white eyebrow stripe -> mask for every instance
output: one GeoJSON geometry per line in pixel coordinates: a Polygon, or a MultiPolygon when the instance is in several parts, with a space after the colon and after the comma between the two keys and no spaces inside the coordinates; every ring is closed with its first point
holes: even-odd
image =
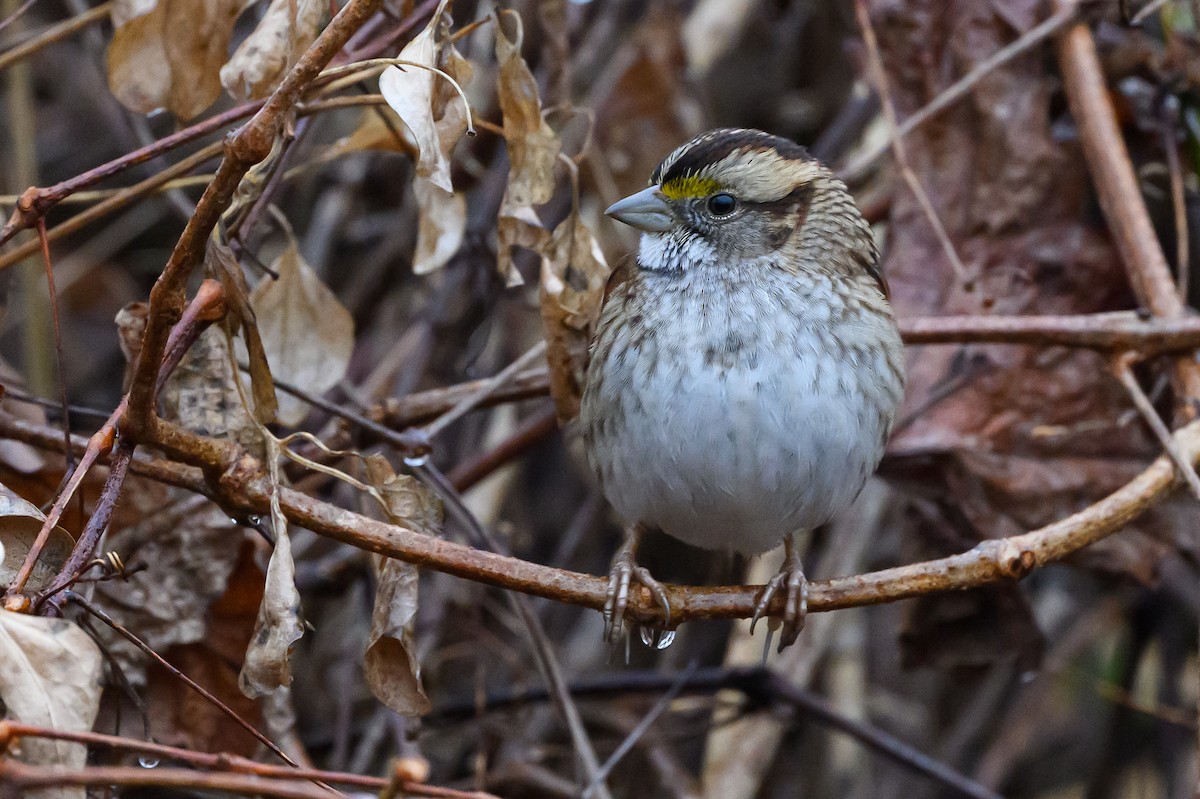
{"type": "Polygon", "coordinates": [[[701,170],[698,176],[716,179],[740,198],[753,202],[769,202],[781,199],[801,185],[811,182],[820,174],[821,166],[813,161],[801,161],[783,158],[773,151],[758,149],[739,149],[701,170]]]}

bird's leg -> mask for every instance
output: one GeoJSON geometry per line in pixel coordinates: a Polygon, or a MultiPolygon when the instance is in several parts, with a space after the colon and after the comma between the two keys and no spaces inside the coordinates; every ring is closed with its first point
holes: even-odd
{"type": "Polygon", "coordinates": [[[615,557],[610,574],[606,601],[603,612],[605,623],[604,639],[612,642],[620,639],[625,630],[625,615],[631,583],[641,584],[651,592],[664,609],[665,624],[669,624],[670,608],[663,585],[652,577],[647,569],[636,564],[635,558],[636,550],[644,530],[643,525],[635,524],[628,528],[625,542],[615,557]]]}
{"type": "Polygon", "coordinates": [[[802,563],[797,544],[798,534],[794,533],[785,538],[785,557],[779,572],[765,585],[756,605],[750,628],[752,635],[757,621],[766,614],[772,598],[781,587],[786,587],[786,593],[779,651],[794,643],[805,623],[809,593],[808,582],[803,572],[802,563]]]}

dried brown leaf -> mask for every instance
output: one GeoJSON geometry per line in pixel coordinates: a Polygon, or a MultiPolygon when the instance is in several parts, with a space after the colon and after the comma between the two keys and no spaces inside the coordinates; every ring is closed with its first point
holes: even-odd
{"type": "Polygon", "coordinates": [[[246,6],[245,0],[163,0],[151,3],[138,1],[117,3],[112,16],[116,27],[107,52],[108,85],[119,101],[129,109],[146,114],[158,108],[166,108],[182,121],[190,120],[208,108],[221,94],[219,71],[226,60],[234,23],[246,6]]]}
{"type": "MultiPolygon", "coordinates": [[[[6,716],[25,723],[72,732],[90,731],[97,715],[101,690],[101,654],[98,647],[82,629],[67,620],[26,615],[0,610],[0,686],[0,701],[6,707],[6,716]]],[[[21,760],[31,764],[79,768],[85,766],[87,753],[83,744],[27,737],[17,740],[9,751],[21,760]]],[[[81,787],[60,787],[25,791],[22,795],[31,799],[83,799],[86,791],[81,787]]]]}
{"type": "MultiPolygon", "coordinates": [[[[17,495],[5,486],[0,485],[0,586],[9,586],[15,578],[47,518],[36,506],[17,495]]],[[[64,528],[55,525],[37,559],[26,585],[26,591],[37,591],[47,587],[69,556],[74,546],[74,539],[64,528]]]]}
{"type": "Polygon", "coordinates": [[[211,238],[206,249],[205,264],[210,274],[222,283],[229,311],[227,323],[237,322],[240,328],[247,352],[247,364],[249,368],[254,406],[254,417],[259,423],[268,424],[274,421],[279,408],[272,376],[253,307],[250,300],[250,291],[241,267],[229,246],[211,238]]]}
{"type": "MultiPolygon", "coordinates": [[[[272,375],[319,395],[337,383],[346,372],[354,342],[354,322],[349,312],[303,259],[293,240],[273,264],[273,269],[279,276],[279,280],[265,279],[252,291],[251,299],[272,375]]],[[[293,397],[283,395],[279,400],[279,422],[286,425],[297,425],[308,412],[308,405],[293,397]]]]}
{"type": "Polygon", "coordinates": [[[320,30],[328,5],[320,0],[273,0],[255,30],[245,39],[219,73],[221,83],[232,97],[241,100],[263,98],[274,89],[303,52],[312,44],[320,30]]]}
{"type": "Polygon", "coordinates": [[[504,133],[510,160],[510,173],[504,205],[511,208],[539,205],[550,200],[554,189],[553,169],[560,150],[560,140],[543,118],[537,83],[521,54],[523,31],[520,15],[510,10],[502,10],[497,15],[495,48],[498,65],[498,98],[503,117],[504,133]]]}
{"type": "Polygon", "coordinates": [[[540,289],[540,309],[547,345],[551,390],[559,420],[564,423],[574,418],[578,413],[589,342],[599,315],[606,284],[611,271],[592,232],[582,221],[577,212],[573,212],[556,228],[542,254],[540,289]]]}
{"type": "MultiPolygon", "coordinates": [[[[368,643],[364,656],[364,669],[368,685],[375,696],[392,710],[403,715],[421,715],[430,711],[431,705],[421,686],[420,672],[413,641],[413,627],[418,601],[418,570],[414,565],[381,556],[372,556],[377,582],[377,588],[368,643]]],[[[368,479],[381,493],[386,503],[388,521],[431,534],[441,527],[442,507],[436,497],[415,478],[395,474],[383,456],[374,455],[367,459],[368,479]]]]}
{"type": "Polygon", "coordinates": [[[520,15],[510,10],[497,11],[495,51],[499,66],[497,75],[498,97],[503,117],[504,134],[510,162],[507,188],[501,206],[497,228],[498,242],[498,268],[509,286],[520,285],[523,281],[511,263],[511,246],[525,246],[522,241],[535,234],[529,229],[530,219],[537,220],[532,207],[549,201],[555,189],[554,166],[560,151],[559,138],[544,120],[536,81],[521,54],[523,31],[520,15]]]}

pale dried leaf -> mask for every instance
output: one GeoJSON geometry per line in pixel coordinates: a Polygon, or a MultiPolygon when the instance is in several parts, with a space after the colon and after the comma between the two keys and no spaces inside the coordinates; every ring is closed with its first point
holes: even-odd
{"type": "Polygon", "coordinates": [[[241,44],[230,59],[220,70],[220,81],[233,98],[241,100],[263,98],[275,88],[304,51],[313,43],[320,30],[328,5],[320,0],[272,0],[267,10],[256,28],[241,44]]]}
{"type": "Polygon", "coordinates": [[[206,110],[220,95],[219,69],[226,60],[234,23],[245,7],[245,0],[163,0],[153,4],[142,2],[124,4],[119,15],[114,11],[115,31],[107,52],[108,83],[116,98],[129,109],[142,113],[165,107],[184,122],[206,110]]]}
{"type": "Polygon", "coordinates": [[[445,265],[461,246],[466,228],[466,202],[464,197],[444,190],[432,182],[416,179],[413,186],[419,209],[419,222],[416,246],[413,261],[413,271],[417,274],[427,274],[445,265]]]}
{"type": "Polygon", "coordinates": [[[266,353],[260,334],[254,309],[250,301],[250,292],[241,267],[229,246],[211,238],[206,249],[205,266],[209,273],[223,284],[229,312],[226,322],[239,324],[246,350],[254,405],[254,419],[263,424],[274,422],[278,409],[278,402],[266,353]]]}
{"type": "Polygon", "coordinates": [[[599,316],[606,284],[611,271],[594,236],[574,211],[556,228],[543,252],[540,287],[540,308],[547,344],[547,357],[550,373],[551,392],[559,419],[565,423],[578,414],[589,342],[599,316]]]}
{"type": "MultiPolygon", "coordinates": [[[[93,641],[76,625],[64,619],[37,617],[0,610],[0,685],[0,697],[9,718],[28,724],[75,732],[91,731],[97,714],[101,690],[101,653],[93,641]]],[[[87,753],[83,744],[27,737],[21,739],[9,751],[26,763],[76,768],[85,766],[87,753]]],[[[62,787],[26,791],[22,795],[31,799],[84,799],[85,789],[62,787]]]]}
{"type": "Polygon", "coordinates": [[[290,684],[292,680],[289,661],[293,644],[303,636],[303,628],[300,618],[300,598],[295,582],[295,568],[286,524],[277,524],[274,531],[276,540],[267,569],[263,596],[251,641],[239,678],[239,687],[246,696],[256,698],[290,684]]]}
{"type": "MultiPolygon", "coordinates": [[[[20,497],[4,486],[0,484],[0,586],[6,587],[12,584],[40,531],[46,519],[45,515],[34,505],[20,497]]],[[[70,555],[75,543],[73,537],[62,527],[56,525],[52,530],[31,572],[25,588],[26,592],[34,592],[46,588],[70,555]]]]}
{"type": "MultiPolygon", "coordinates": [[[[411,132],[418,148],[417,175],[428,180],[448,192],[452,191],[449,153],[443,148],[434,117],[434,104],[435,81],[444,80],[427,69],[409,66],[390,66],[380,75],[379,82],[381,94],[411,132]]],[[[425,29],[415,36],[398,55],[399,59],[434,68],[438,61],[438,45],[435,39],[448,0],[441,1],[425,29]]]]}
{"type": "MultiPolygon", "coordinates": [[[[421,686],[419,663],[416,658],[413,637],[413,627],[418,601],[418,568],[405,562],[376,555],[372,559],[377,579],[377,588],[368,643],[364,656],[365,677],[373,694],[392,710],[403,715],[421,715],[430,711],[431,705],[421,686]]],[[[386,502],[388,521],[433,535],[442,523],[442,507],[436,497],[416,479],[405,475],[396,475],[382,455],[368,457],[368,479],[380,492],[386,502]]]]}
{"type": "MultiPolygon", "coordinates": [[[[259,329],[273,375],[280,380],[299,386],[315,394],[321,394],[339,381],[346,372],[354,342],[354,322],[349,312],[302,258],[293,240],[272,265],[279,280],[265,279],[252,292],[251,301],[257,316],[259,329]]],[[[286,425],[297,425],[308,412],[308,406],[296,398],[286,395],[279,397],[279,422],[286,425]]]]}

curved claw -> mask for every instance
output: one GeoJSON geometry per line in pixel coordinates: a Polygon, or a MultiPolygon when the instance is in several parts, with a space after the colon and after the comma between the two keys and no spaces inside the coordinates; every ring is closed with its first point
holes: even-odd
{"type": "Polygon", "coordinates": [[[771,601],[777,591],[782,587],[786,587],[786,593],[780,643],[777,651],[781,651],[795,642],[805,623],[807,611],[809,593],[808,582],[799,565],[785,562],[781,571],[769,580],[755,604],[755,610],[751,620],[750,631],[752,635],[757,623],[766,614],[771,601]]]}
{"type": "Polygon", "coordinates": [[[662,584],[653,577],[646,568],[636,564],[631,555],[627,556],[623,552],[614,563],[610,574],[606,600],[602,613],[605,621],[604,640],[611,643],[620,639],[625,631],[625,613],[628,603],[630,585],[635,582],[647,588],[663,608],[665,620],[663,626],[669,626],[671,612],[668,598],[662,584]]]}

